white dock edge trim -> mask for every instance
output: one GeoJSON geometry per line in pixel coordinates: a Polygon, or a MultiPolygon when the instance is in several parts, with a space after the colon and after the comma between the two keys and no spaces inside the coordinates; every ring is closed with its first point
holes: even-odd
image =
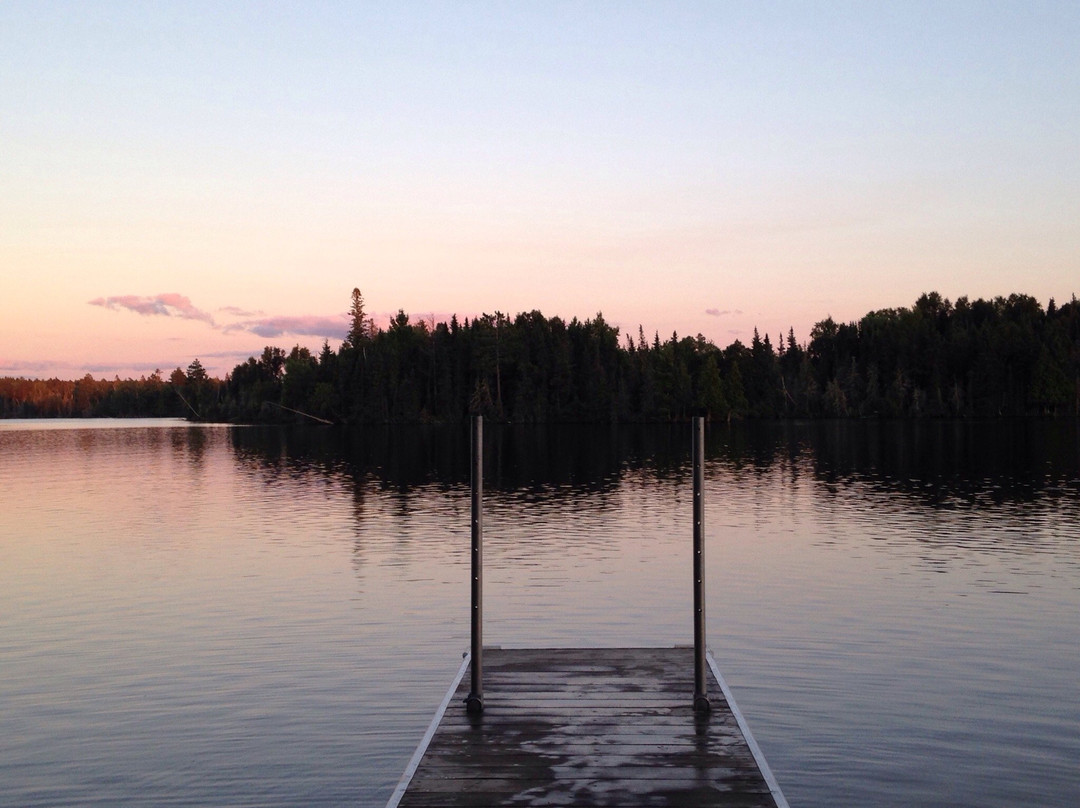
{"type": "Polygon", "coordinates": [[[760,748],[755,740],[745,719],[738,707],[731,692],[720,671],[711,651],[706,651],[706,657],[709,665],[738,724],[776,803],[778,808],[790,808],[760,748]]]}
{"type": "Polygon", "coordinates": [[[471,654],[466,653],[460,668],[435,714],[426,732],[408,764],[395,790],[387,803],[386,808],[396,808],[407,789],[438,727],[453,696],[465,674],[471,660],[471,654]]]}

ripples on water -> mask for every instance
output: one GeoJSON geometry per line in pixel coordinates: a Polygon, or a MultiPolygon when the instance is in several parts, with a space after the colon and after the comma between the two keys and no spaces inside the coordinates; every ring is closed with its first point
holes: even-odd
{"type": "MultiPolygon", "coordinates": [[[[151,423],[0,423],[0,805],[383,805],[468,646],[468,440],[464,430],[274,430],[151,423]]],[[[1072,806],[1079,803],[1080,685],[1080,451],[1075,424],[786,424],[710,430],[707,449],[708,618],[711,644],[792,806],[1072,806]]],[[[488,429],[485,526],[485,641],[503,645],[667,645],[691,642],[689,439],[685,429],[488,429]]]]}

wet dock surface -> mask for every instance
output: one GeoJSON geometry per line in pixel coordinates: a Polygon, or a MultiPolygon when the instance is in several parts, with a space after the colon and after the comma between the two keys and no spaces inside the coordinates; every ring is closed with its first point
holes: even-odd
{"type": "Polygon", "coordinates": [[[732,709],[711,665],[708,675],[709,714],[696,714],[693,708],[694,675],[693,648],[507,650],[484,648],[484,712],[469,715],[463,703],[469,691],[468,677],[462,677],[436,727],[389,804],[400,808],[510,806],[725,806],[786,808],[786,803],[754,742],[743,730],[737,709],[732,709]]]}

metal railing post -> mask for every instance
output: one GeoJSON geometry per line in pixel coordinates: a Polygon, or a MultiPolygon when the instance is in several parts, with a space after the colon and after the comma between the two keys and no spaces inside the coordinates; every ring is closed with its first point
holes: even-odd
{"type": "Polygon", "coordinates": [[[469,713],[480,713],[483,709],[483,695],[482,676],[483,662],[482,639],[482,528],[483,478],[483,417],[476,415],[472,417],[471,432],[471,690],[465,702],[469,713]]]}
{"type": "Polygon", "coordinates": [[[706,649],[704,567],[704,503],[703,499],[704,477],[704,417],[695,415],[692,420],[693,515],[693,566],[694,588],[694,656],[695,678],[694,709],[699,712],[710,712],[711,706],[707,695],[706,674],[706,649]]]}

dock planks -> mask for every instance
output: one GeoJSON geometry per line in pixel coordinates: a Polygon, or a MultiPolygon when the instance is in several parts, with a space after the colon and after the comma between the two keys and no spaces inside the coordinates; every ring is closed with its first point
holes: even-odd
{"type": "Polygon", "coordinates": [[[484,711],[470,715],[462,704],[470,689],[464,666],[387,808],[485,808],[489,806],[698,806],[787,808],[786,802],[710,657],[708,692],[713,711],[703,716],[693,711],[694,661],[693,648],[579,649],[484,650],[484,711]]]}

